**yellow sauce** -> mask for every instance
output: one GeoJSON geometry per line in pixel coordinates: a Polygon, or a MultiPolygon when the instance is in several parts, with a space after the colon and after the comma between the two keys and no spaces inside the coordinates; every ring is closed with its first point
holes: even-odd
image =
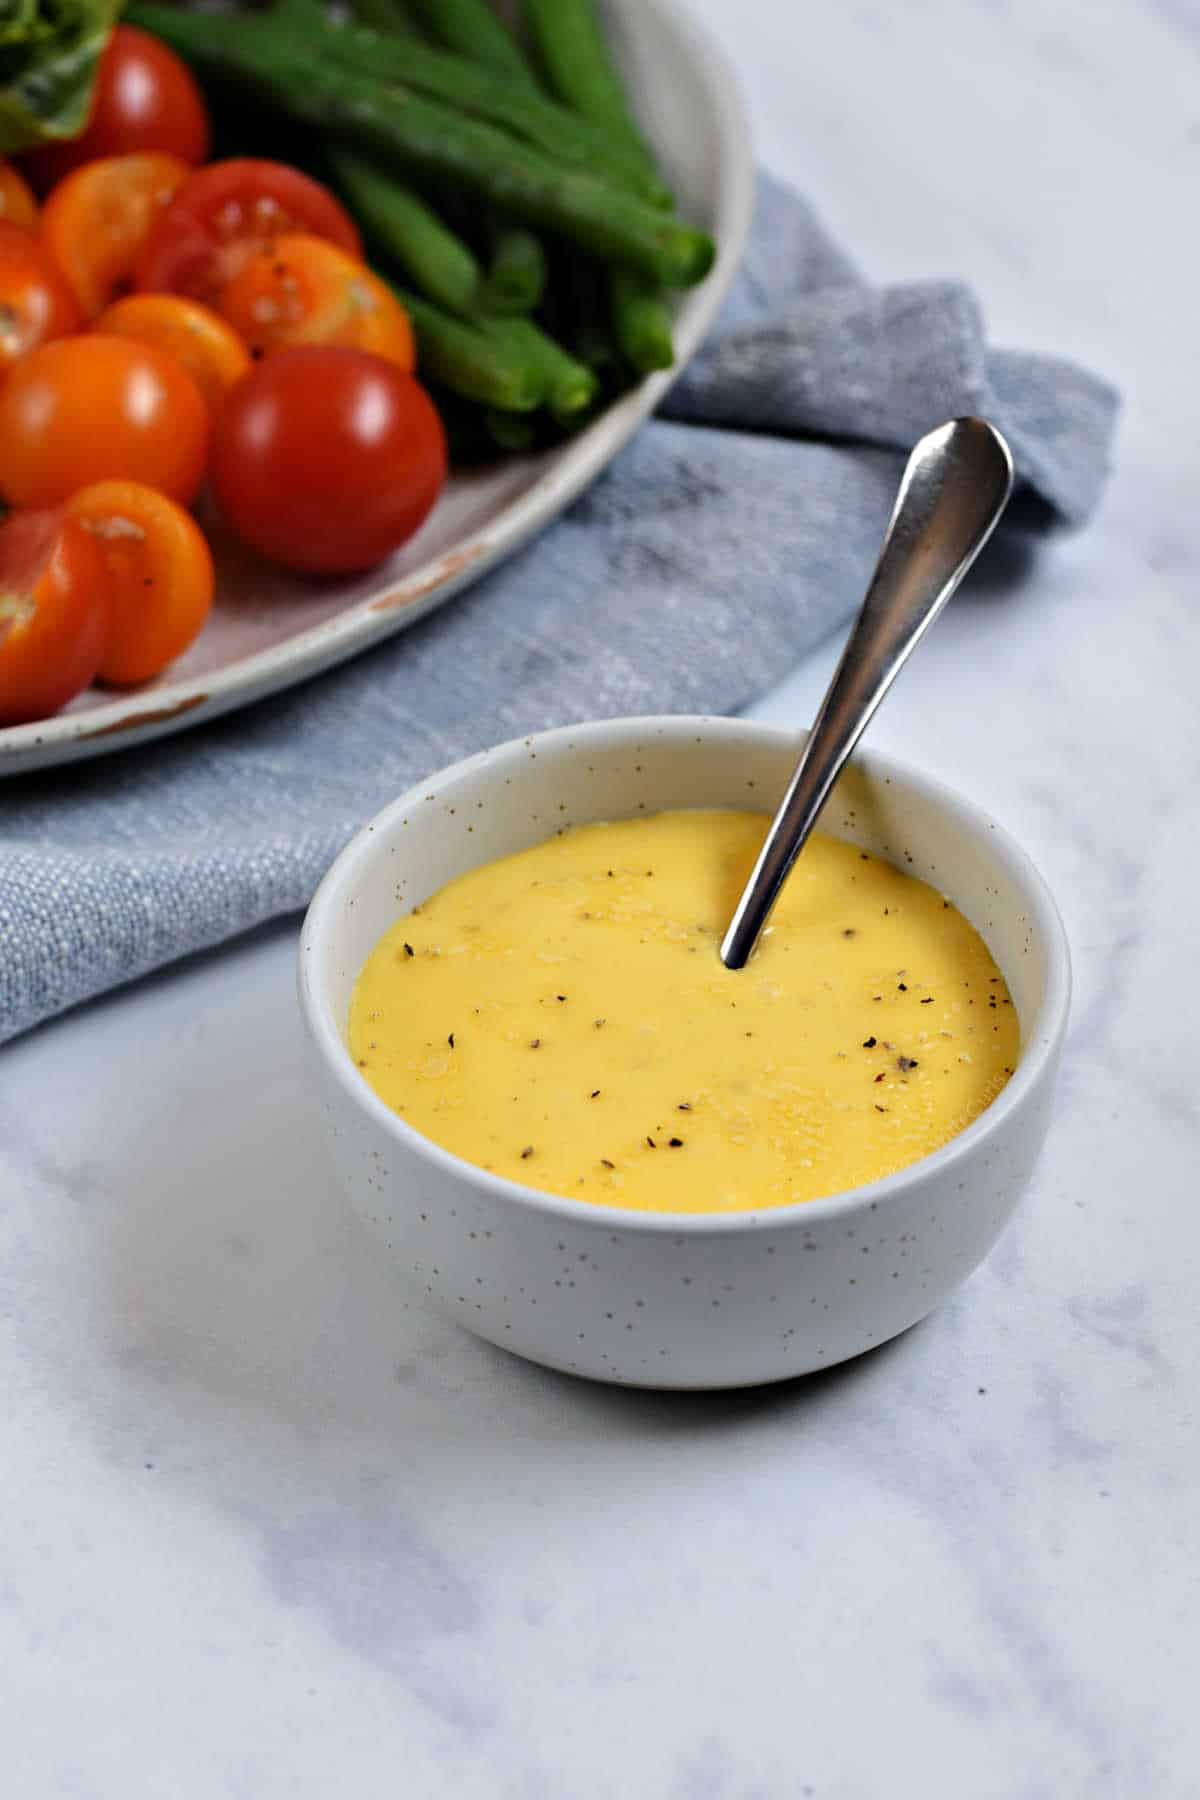
{"type": "Polygon", "coordinates": [[[473,1164],[561,1196],[637,1209],[718,1212],[772,1207],[842,1191],[895,1171],[938,1147],[973,1120],[1002,1088],[1018,1060],[1018,1024],[1008,991],[980,935],[936,890],[846,843],[817,833],[801,855],[749,966],[736,974],[721,967],[717,946],[766,828],[761,814],[690,810],[576,829],[459,877],[391,927],[369,957],[354,988],[349,1025],[350,1051],[371,1088],[413,1127],[473,1164]]]}

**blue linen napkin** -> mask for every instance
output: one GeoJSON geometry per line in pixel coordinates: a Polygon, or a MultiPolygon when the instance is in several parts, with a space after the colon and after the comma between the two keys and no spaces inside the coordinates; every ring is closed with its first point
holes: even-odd
{"type": "Polygon", "coordinates": [[[984,413],[1007,434],[1022,481],[1044,519],[1082,524],[1102,489],[1118,404],[1112,387],[1063,359],[988,347],[976,299],[957,281],[930,281],[880,288],[867,284],[798,194],[763,175],[747,259],[711,337],[658,412],[604,475],[534,544],[397,639],[286,694],[166,741],[0,785],[0,1042],[84,999],[305,904],[332,857],[364,820],[420,776],[485,745],[561,722],[643,712],[734,712],[771,686],[859,603],[890,509],[904,453],[924,430],[955,414],[984,413]]]}

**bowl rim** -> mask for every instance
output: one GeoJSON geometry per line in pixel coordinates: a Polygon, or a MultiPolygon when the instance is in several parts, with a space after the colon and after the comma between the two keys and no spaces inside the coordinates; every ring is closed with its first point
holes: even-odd
{"type": "Polygon", "coordinates": [[[720,1235],[788,1229],[806,1221],[814,1225],[894,1202],[913,1189],[973,1158],[1052,1070],[1067,1027],[1071,994],[1071,953],[1060,911],[1042,875],[1016,839],[984,810],[937,778],[875,750],[854,755],[850,766],[920,791],[933,803],[965,818],[975,833],[999,850],[1023,885],[1032,923],[1045,943],[1048,980],[1035,1032],[1022,1046],[1016,1070],[1003,1089],[974,1121],[936,1150],[877,1180],[814,1199],[730,1213],[630,1209],[562,1196],[489,1172],[449,1151],[405,1122],[376,1095],[355,1067],[318,976],[346,885],[362,864],[388,842],[389,827],[413,807],[486,764],[539,747],[581,749],[600,736],[696,738],[697,733],[798,753],[805,734],[747,719],[698,714],[670,714],[591,720],[515,737],[461,759],[408,788],[356,831],[334,859],[311,899],[300,932],[297,975],[301,1013],[313,1045],[348,1098],[403,1147],[494,1200],[565,1223],[655,1235],[720,1235]]]}

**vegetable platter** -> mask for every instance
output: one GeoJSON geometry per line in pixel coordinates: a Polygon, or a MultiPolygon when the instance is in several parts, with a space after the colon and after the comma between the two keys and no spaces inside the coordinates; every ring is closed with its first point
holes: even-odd
{"type": "Polygon", "coordinates": [[[741,98],[722,54],[673,0],[528,0],[499,17],[480,0],[366,0],[332,14],[317,0],[279,0],[235,17],[134,0],[118,23],[111,5],[26,3],[25,29],[0,44],[0,641],[0,775],[143,743],[289,686],[408,626],[541,530],[616,454],[696,348],[730,284],[750,221],[753,171],[741,98]]]}

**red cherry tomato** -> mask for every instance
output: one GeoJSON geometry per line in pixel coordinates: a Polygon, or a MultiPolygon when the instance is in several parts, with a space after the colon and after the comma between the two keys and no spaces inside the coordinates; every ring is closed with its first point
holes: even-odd
{"type": "Polygon", "coordinates": [[[46,249],[32,233],[13,224],[0,222],[0,374],[42,343],[77,331],[82,323],[79,306],[46,249]]]}
{"type": "Polygon", "coordinates": [[[212,305],[222,289],[253,254],[285,233],[301,232],[329,240],[356,258],[362,258],[361,240],[353,220],[330,191],[298,170],[266,159],[236,158],[209,164],[185,182],[159,220],[140,259],[136,273],[136,286],[143,291],[172,291],[212,305]]]}
{"type": "Polygon", "coordinates": [[[209,153],[210,131],[208,114],[199,86],[183,61],[156,37],[124,23],[115,28],[99,64],[90,121],[81,136],[32,151],[21,159],[35,186],[44,193],[73,169],[96,158],[146,151],[164,151],[193,166],[202,163],[209,153]]]}
{"type": "Polygon", "coordinates": [[[109,623],[108,577],[100,544],[79,519],[65,518],[59,509],[12,514],[0,526],[0,726],[21,723],[44,717],[58,710],[94,679],[104,653],[109,623]]]}
{"type": "Polygon", "coordinates": [[[141,344],[97,333],[42,344],[15,365],[0,391],[0,492],[13,506],[52,506],[93,481],[122,478],[142,482],[186,504],[194,498],[203,475],[209,434],[208,408],[194,380],[176,359],[141,344]]]}
{"type": "Polygon", "coordinates": [[[231,391],[217,423],[209,473],[215,495],[234,529],[259,552],[289,568],[311,573],[342,573],[365,569],[384,559],[415,532],[434,504],[446,474],[446,443],[440,419],[423,387],[389,361],[355,349],[326,346],[275,350],[231,391]]]}

